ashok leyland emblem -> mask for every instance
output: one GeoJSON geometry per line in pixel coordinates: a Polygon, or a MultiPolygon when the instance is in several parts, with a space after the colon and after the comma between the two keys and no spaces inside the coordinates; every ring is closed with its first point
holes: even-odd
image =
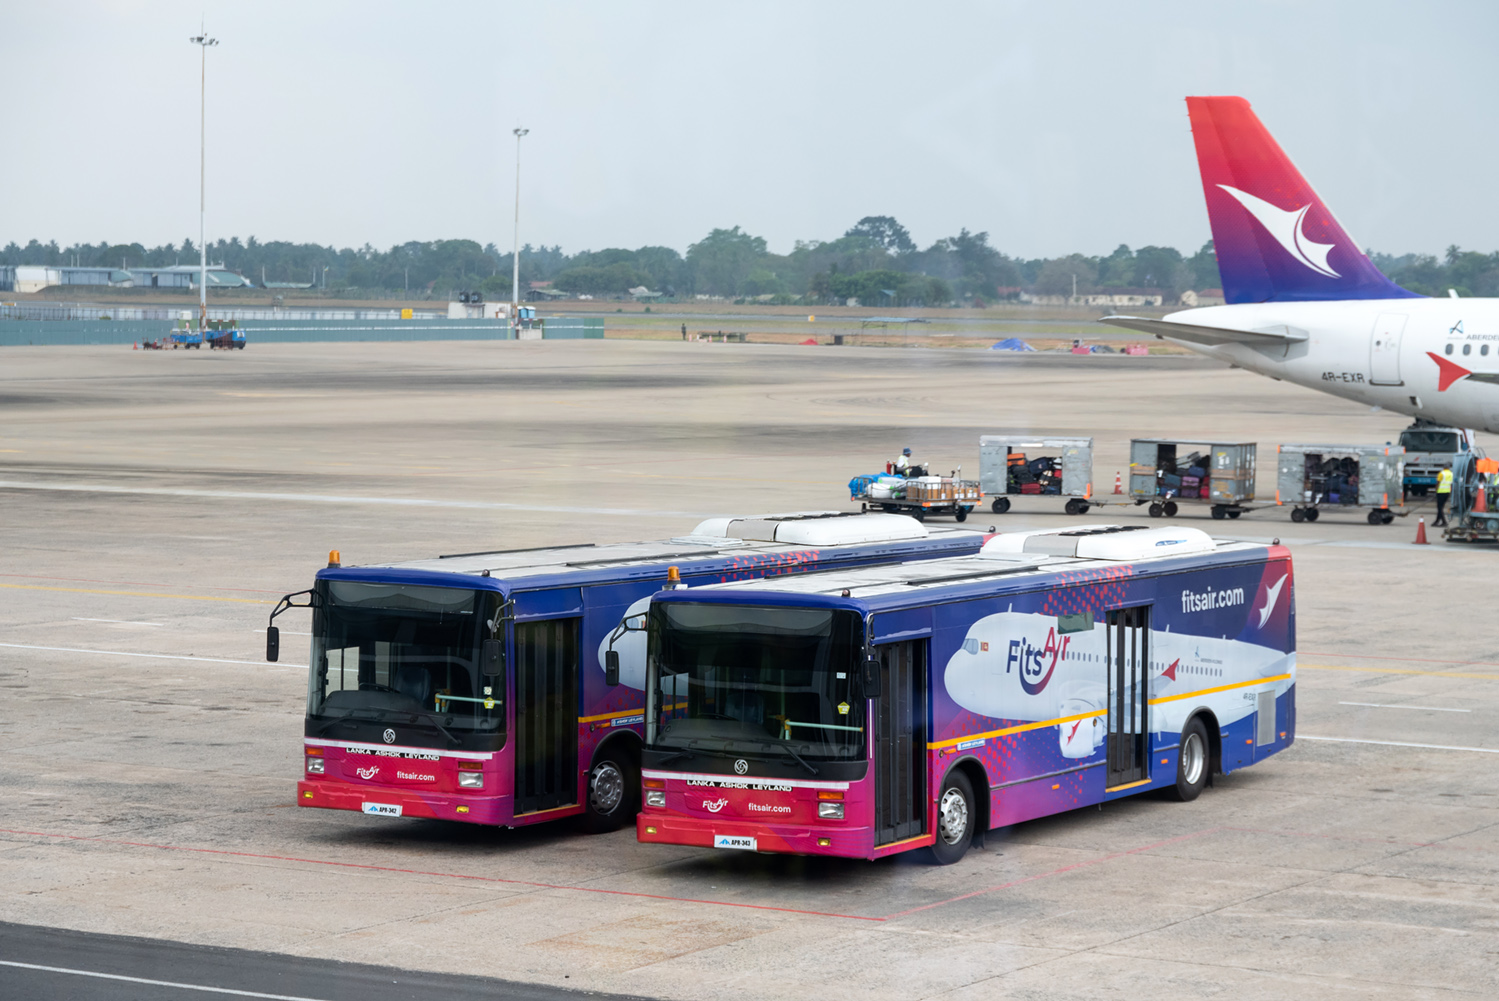
{"type": "Polygon", "coordinates": [[[748,767],[747,761],[744,759],[737,759],[734,764],[734,769],[737,774],[742,775],[746,774],[748,767]]]}
{"type": "Polygon", "coordinates": [[[388,744],[394,743],[396,738],[396,734],[394,730],[390,728],[386,728],[383,732],[383,740],[388,744]]]}

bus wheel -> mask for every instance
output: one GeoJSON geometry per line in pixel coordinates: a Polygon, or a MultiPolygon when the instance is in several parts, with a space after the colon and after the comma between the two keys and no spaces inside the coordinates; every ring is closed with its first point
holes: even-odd
{"type": "Polygon", "coordinates": [[[635,788],[639,783],[634,777],[634,767],[617,746],[605,751],[596,759],[588,775],[587,801],[583,824],[590,833],[602,833],[617,830],[634,816],[635,788]]]}
{"type": "Polygon", "coordinates": [[[1193,717],[1183,731],[1179,747],[1177,775],[1175,785],[1165,789],[1170,798],[1184,802],[1195,800],[1208,780],[1209,758],[1206,728],[1199,717],[1193,717]]]}
{"type": "Polygon", "coordinates": [[[965,854],[972,839],[975,820],[974,795],[970,781],[962,771],[952,771],[946,779],[938,802],[936,839],[930,850],[936,864],[947,865],[958,862],[965,854]]]}

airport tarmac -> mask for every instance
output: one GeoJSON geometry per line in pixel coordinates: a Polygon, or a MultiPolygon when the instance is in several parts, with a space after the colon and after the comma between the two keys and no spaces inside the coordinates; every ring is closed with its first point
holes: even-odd
{"type": "MultiPolygon", "coordinates": [[[[349,564],[484,549],[676,536],[709,514],[848,507],[845,483],[910,446],[937,471],[976,474],[980,433],[1092,434],[1099,441],[1094,480],[1105,500],[1134,435],[1260,442],[1260,492],[1268,493],[1275,442],[1394,440],[1406,420],[1188,356],[1016,356],[981,351],[606,341],[584,342],[254,345],[242,352],[133,352],[116,348],[9,348],[0,361],[0,922],[657,998],[1330,997],[1493,997],[1499,990],[1499,768],[1499,641],[1488,605],[1499,551],[1443,544],[1412,546],[1415,516],[1375,528],[1353,513],[1296,525],[1274,507],[1220,523],[1189,507],[1176,520],[1240,539],[1281,539],[1297,559],[1299,739],[1286,753],[1221,780],[1190,805],[1141,797],[997,831],[958,865],[789,858],[637,844],[631,830],[591,838],[561,824],[508,831],[297,808],[308,620],[283,616],[282,662],[262,661],[264,619],[280,594],[305,588],[332,548],[349,564]]],[[[1147,520],[1129,506],[1068,519],[1055,501],[1025,499],[1007,516],[978,512],[967,524],[984,530],[1147,520]]],[[[55,966],[25,942],[8,944],[0,926],[0,960],[55,966]]]]}

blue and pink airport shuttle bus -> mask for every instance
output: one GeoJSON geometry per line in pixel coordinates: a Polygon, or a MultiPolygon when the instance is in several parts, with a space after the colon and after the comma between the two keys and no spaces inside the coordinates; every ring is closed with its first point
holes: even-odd
{"type": "MultiPolygon", "coordinates": [[[[805,514],[705,521],[689,536],[664,541],[456,555],[414,562],[356,567],[329,564],[309,591],[285,597],[271,618],[290,607],[311,607],[313,634],[299,805],[511,827],[582,814],[591,828],[605,831],[628,822],[638,808],[639,758],[643,727],[645,659],[644,616],[651,596],[670,580],[696,585],[977,553],[984,537],[978,533],[926,527],[909,518],[892,515],[805,514]]],[[[279,655],[279,630],[268,631],[267,658],[279,655]]]]}
{"type": "Polygon", "coordinates": [[[643,842],[871,859],[925,847],[942,863],[956,861],[983,831],[1150,790],[1192,800],[1212,776],[1246,766],[1291,745],[1295,731],[1295,621],[1292,564],[1285,547],[1216,542],[1196,529],[1103,528],[997,535],[975,556],[663,591],[649,608],[644,805],[635,822],[643,842]]]}

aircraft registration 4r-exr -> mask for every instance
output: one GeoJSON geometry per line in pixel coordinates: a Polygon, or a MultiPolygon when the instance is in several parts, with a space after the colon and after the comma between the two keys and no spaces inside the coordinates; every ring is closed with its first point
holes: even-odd
{"type": "Polygon", "coordinates": [[[1226,304],[1176,312],[1159,319],[1121,315],[1101,318],[1103,322],[1149,333],[1266,376],[1440,424],[1499,432],[1499,299],[1483,298],[1427,298],[1403,289],[1385,277],[1351,239],[1241,97],[1188,97],[1187,103],[1226,304]]]}

